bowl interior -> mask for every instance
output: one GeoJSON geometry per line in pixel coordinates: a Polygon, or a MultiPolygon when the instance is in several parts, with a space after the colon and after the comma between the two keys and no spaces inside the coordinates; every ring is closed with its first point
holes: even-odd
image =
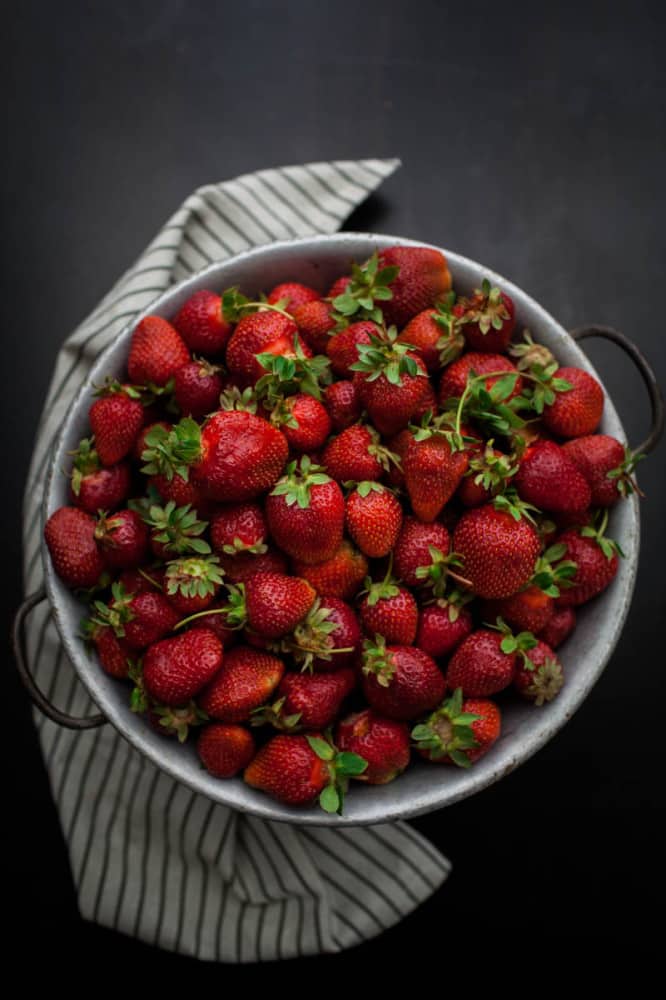
{"type": "MultiPolygon", "coordinates": [[[[246,786],[240,778],[221,781],[203,771],[192,746],[175,745],[153,732],[143,719],[129,712],[127,686],[105,674],[77,636],[83,607],[54,575],[44,544],[42,550],[47,589],[58,628],[68,653],[89,693],[109,719],[135,747],[174,777],[217,802],[263,817],[306,824],[357,825],[409,817],[439,808],[481,790],[516,767],[544,745],[571,716],[595,683],[617,642],[631,599],[638,557],[639,524],[637,499],[631,498],[611,512],[611,532],[627,554],[611,587],[599,598],[580,610],[578,629],[559,651],[567,679],[561,694],[551,703],[539,709],[502,694],[496,698],[503,712],[503,734],[494,748],[469,770],[416,762],[397,780],[385,786],[354,786],[346,800],[344,817],[330,816],[317,807],[293,810],[246,786]]],[[[144,312],[170,318],[197,288],[222,289],[236,284],[248,296],[286,280],[298,280],[324,291],[339,274],[347,273],[351,260],[363,261],[376,249],[392,245],[425,245],[398,237],[347,233],[268,245],[211,266],[162,295],[144,312]]],[[[577,365],[599,377],[581,350],[561,326],[522,290],[488,268],[444,249],[457,292],[469,292],[486,277],[506,290],[516,305],[518,331],[526,326],[537,340],[549,346],[563,365],[577,365]]],[[[67,454],[88,431],[87,414],[92,399],[93,383],[99,384],[107,374],[122,374],[135,321],[97,360],[77,396],[53,452],[45,497],[45,517],[68,501],[66,479],[59,470],[68,467],[67,454]]],[[[607,397],[601,430],[622,440],[626,438],[611,400],[607,397]]]]}

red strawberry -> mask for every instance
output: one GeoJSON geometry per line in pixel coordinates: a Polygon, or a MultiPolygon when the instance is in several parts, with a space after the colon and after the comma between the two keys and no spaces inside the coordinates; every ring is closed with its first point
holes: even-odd
{"type": "Polygon", "coordinates": [[[590,506],[591,494],[589,485],[575,464],[567,455],[563,448],[551,441],[541,441],[527,448],[522,457],[514,481],[520,497],[527,502],[550,512],[574,513],[585,510],[590,506]]]}
{"type": "Polygon", "coordinates": [[[169,601],[181,616],[188,616],[208,608],[215,598],[222,583],[222,572],[219,566],[219,559],[215,556],[190,556],[169,561],[167,565],[165,580],[165,593],[169,601]]]}
{"type": "Polygon", "coordinates": [[[328,299],[333,299],[343,294],[352,283],[353,280],[351,275],[345,275],[338,278],[331,286],[327,292],[325,297],[328,299]]]}
{"type": "Polygon", "coordinates": [[[263,554],[267,551],[266,541],[268,536],[268,530],[262,507],[255,501],[238,504],[229,504],[218,508],[211,520],[210,532],[213,549],[218,553],[233,556],[243,553],[263,554]]]}
{"type": "Polygon", "coordinates": [[[593,434],[601,420],[604,403],[604,395],[603,390],[597,380],[582,369],[570,367],[556,369],[553,378],[563,380],[571,386],[569,390],[556,393],[554,402],[544,405],[542,420],[548,430],[562,437],[569,438],[580,437],[593,434]]]}
{"type": "Polygon", "coordinates": [[[553,650],[543,641],[538,641],[536,646],[529,651],[529,660],[518,663],[514,677],[514,686],[523,697],[533,702],[538,706],[550,701],[559,693],[564,683],[564,678],[562,666],[553,650]]]}
{"type": "Polygon", "coordinates": [[[174,502],[178,508],[189,506],[204,515],[211,502],[204,498],[202,488],[190,480],[186,480],[176,472],[171,478],[165,475],[159,475],[151,476],[148,481],[148,486],[153,487],[165,503],[174,502]]]}
{"type": "Polygon", "coordinates": [[[469,349],[480,352],[501,353],[506,350],[515,327],[515,308],[512,299],[497,287],[492,287],[488,280],[484,279],[481,289],[476,289],[471,296],[458,299],[453,310],[457,329],[461,330],[469,349]]]}
{"type": "Polygon", "coordinates": [[[343,378],[353,377],[352,365],[359,361],[358,345],[364,344],[368,345],[372,343],[371,336],[380,337],[380,331],[375,322],[363,320],[351,324],[340,332],[331,334],[326,347],[326,352],[331,361],[331,367],[336,375],[343,378]]]}
{"type": "Polygon", "coordinates": [[[382,582],[373,582],[367,577],[365,583],[367,591],[359,606],[361,623],[366,634],[371,637],[382,635],[387,643],[403,646],[411,646],[415,639],[419,615],[417,603],[410,591],[403,587],[398,586],[396,582],[391,576],[390,569],[382,582]]]}
{"type": "Polygon", "coordinates": [[[417,411],[429,384],[425,367],[421,359],[404,344],[396,342],[396,331],[392,327],[386,339],[373,338],[371,345],[359,344],[360,360],[351,366],[354,371],[362,404],[367,408],[373,424],[383,435],[393,435],[406,426],[417,411]]]}
{"type": "Polygon", "coordinates": [[[269,530],[277,545],[291,557],[305,563],[317,563],[332,557],[342,542],[345,511],[343,495],[338,484],[322,472],[320,466],[312,465],[308,457],[303,455],[298,469],[294,461],[287,468],[287,475],[280,480],[266,500],[265,509],[269,530]]]}
{"type": "Polygon", "coordinates": [[[210,356],[218,355],[223,351],[231,334],[232,326],[223,318],[221,296],[209,290],[201,289],[194,293],[184,304],[173,321],[174,326],[190,350],[210,356]]]}
{"type": "Polygon", "coordinates": [[[407,768],[410,760],[409,729],[405,723],[382,717],[371,709],[367,709],[348,716],[339,722],[336,731],[336,741],[341,750],[356,753],[367,762],[367,769],[356,777],[370,784],[385,784],[394,779],[407,768]]]}
{"type": "MultiPolygon", "coordinates": [[[[465,354],[446,368],[440,382],[438,394],[438,399],[441,406],[445,407],[447,400],[461,397],[466,387],[471,372],[481,375],[493,373],[493,377],[487,378],[484,383],[487,390],[501,378],[503,373],[514,373],[518,371],[516,367],[507,357],[500,354],[489,354],[477,352],[470,352],[465,354]]],[[[522,378],[518,377],[514,389],[508,398],[519,395],[524,385],[522,378]]]]}
{"type": "Polygon", "coordinates": [[[174,376],[174,393],[177,404],[183,414],[191,416],[197,419],[202,419],[208,414],[219,409],[219,398],[222,391],[222,379],[219,373],[219,367],[203,359],[191,362],[178,369],[174,376]]]}
{"type": "Polygon", "coordinates": [[[221,667],[223,660],[222,645],[214,633],[208,628],[194,628],[181,635],[159,641],[148,648],[143,661],[143,681],[148,695],[159,703],[169,706],[176,706],[184,704],[205,687],[221,667]]]}
{"type": "Polygon", "coordinates": [[[501,632],[483,628],[473,632],[458,645],[449,663],[446,676],[447,685],[451,689],[461,688],[463,695],[471,697],[483,697],[497,693],[510,685],[513,679],[516,662],[516,651],[504,652],[502,647],[505,642],[505,637],[501,632]]]}
{"type": "MultiPolygon", "coordinates": [[[[239,622],[246,618],[250,628],[261,636],[268,638],[279,638],[292,631],[307,614],[314,602],[316,594],[314,590],[306,580],[274,573],[258,573],[250,578],[244,585],[245,590],[244,599],[239,600],[236,616],[239,622]]],[[[229,620],[230,625],[239,623],[230,615],[229,620]]]]}
{"type": "Polygon", "coordinates": [[[439,704],[444,694],[446,683],[443,675],[432,658],[415,647],[395,645],[387,646],[383,638],[378,634],[374,641],[368,640],[364,643],[363,670],[363,690],[368,702],[379,713],[393,719],[410,720],[439,704]]]}
{"type": "Polygon", "coordinates": [[[394,547],[401,529],[403,517],[401,505],[393,493],[379,483],[363,481],[351,492],[346,501],[345,521],[348,532],[364,554],[372,558],[380,558],[386,556],[394,547]]]}
{"type": "Polygon", "coordinates": [[[356,676],[350,668],[343,668],[333,673],[311,674],[286,673],[277,690],[277,702],[254,714],[253,725],[268,722],[278,728],[292,731],[322,729],[333,724],[340,711],[343,702],[356,685],[356,676]]]}
{"type": "Polygon", "coordinates": [[[144,411],[141,401],[129,394],[135,392],[131,387],[118,387],[114,390],[112,382],[109,394],[103,396],[90,406],[89,415],[90,426],[95,437],[95,446],[100,462],[105,466],[113,466],[129,455],[144,423],[144,411]]]}
{"type": "Polygon", "coordinates": [[[591,504],[596,507],[610,507],[620,498],[635,491],[640,492],[632,475],[637,462],[642,456],[634,454],[613,437],[601,434],[582,436],[566,442],[561,448],[574,463],[586,480],[591,489],[591,504]]]}
{"type": "Polygon", "coordinates": [[[416,314],[434,305],[451,287],[451,278],[446,259],[440,251],[425,247],[416,247],[394,246],[381,251],[379,255],[379,268],[392,267],[399,268],[397,276],[388,284],[393,296],[388,300],[381,302],[386,324],[394,324],[401,328],[416,314]]]}
{"type": "Polygon", "coordinates": [[[470,581],[472,591],[479,596],[486,598],[496,598],[507,597],[517,592],[530,580],[542,544],[535,528],[520,516],[519,510],[512,508],[518,515],[518,519],[506,509],[497,508],[501,498],[497,498],[495,503],[472,509],[464,513],[458,522],[453,535],[453,549],[463,560],[463,575],[470,581]]]}
{"type": "Polygon", "coordinates": [[[295,560],[293,564],[293,570],[298,576],[308,580],[317,593],[322,596],[331,596],[345,600],[351,600],[355,596],[367,574],[368,564],[365,556],[354,548],[349,541],[344,540],[332,557],[314,565],[295,560]]]}
{"type": "Polygon", "coordinates": [[[211,550],[209,544],[201,537],[207,526],[207,522],[198,520],[196,511],[188,504],[178,508],[173,500],[164,505],[151,504],[147,512],[143,514],[143,520],[150,528],[150,545],[153,552],[158,558],[168,559],[188,553],[208,554],[211,550]]]}
{"type": "Polygon", "coordinates": [[[191,470],[193,482],[201,486],[212,500],[237,502],[254,498],[276,484],[288,457],[288,444],[283,434],[264,420],[250,413],[241,411],[221,411],[214,414],[200,432],[200,457],[191,470]]]}
{"type": "Polygon", "coordinates": [[[445,556],[449,553],[450,541],[448,530],[440,523],[425,524],[413,517],[406,516],[394,550],[394,565],[396,574],[407,587],[419,587],[423,582],[423,578],[417,575],[417,568],[431,566],[433,561],[430,549],[435,547],[445,556]]]}
{"type": "Polygon", "coordinates": [[[565,641],[574,629],[576,624],[576,614],[573,607],[555,607],[552,615],[548,623],[541,631],[538,638],[548,644],[551,648],[556,649],[565,641]]]}
{"type": "Polygon", "coordinates": [[[242,726],[213,723],[202,729],[196,744],[197,753],[206,770],[214,776],[220,778],[231,778],[247,767],[255,754],[255,744],[251,733],[242,726]]]}
{"type": "Polygon", "coordinates": [[[281,429],[292,451],[303,452],[316,451],[323,446],[331,432],[332,426],[329,414],[322,402],[307,393],[299,393],[280,401],[271,413],[271,422],[281,429]]]}
{"type": "Polygon", "coordinates": [[[106,468],[101,467],[98,454],[93,445],[93,439],[83,439],[80,443],[78,449],[73,453],[74,459],[71,477],[71,493],[74,504],[90,514],[95,514],[99,510],[113,511],[122,504],[129,494],[131,487],[131,476],[129,466],[125,461],[106,468]]]}
{"type": "Polygon", "coordinates": [[[104,626],[123,642],[130,650],[141,650],[164,638],[174,627],[178,621],[179,615],[162,593],[154,590],[135,593],[127,590],[119,581],[112,585],[112,600],[106,605],[99,601],[94,603],[91,626],[104,626]]]}
{"type": "Polygon", "coordinates": [[[581,529],[570,529],[559,535],[558,542],[566,546],[566,558],[576,564],[577,569],[570,581],[571,586],[562,591],[556,602],[559,607],[580,605],[588,601],[606,589],[615,577],[618,569],[618,555],[621,551],[615,542],[604,537],[607,516],[606,512],[599,529],[589,526],[581,529]]]}
{"type": "Polygon", "coordinates": [[[147,316],[137,326],[132,335],[127,365],[129,376],[133,383],[141,385],[152,384],[163,388],[175,374],[177,370],[190,362],[190,351],[178,332],[169,322],[158,316],[147,316]]]}
{"type": "Polygon", "coordinates": [[[442,303],[435,309],[427,309],[414,316],[400,334],[399,341],[412,346],[423,362],[431,375],[438,372],[440,368],[450,363],[459,356],[464,346],[464,339],[453,326],[449,303],[442,303]]]}
{"type": "Polygon", "coordinates": [[[491,501],[496,494],[504,492],[519,467],[511,455],[507,455],[492,447],[493,442],[489,440],[484,449],[471,449],[468,469],[457,490],[457,498],[467,507],[474,507],[491,501]]]}
{"type": "Polygon", "coordinates": [[[404,487],[405,483],[403,468],[405,457],[414,440],[413,432],[407,428],[405,428],[389,440],[388,445],[390,452],[394,455],[396,460],[389,465],[388,472],[388,478],[391,485],[400,488],[404,487]]]}
{"type": "Polygon", "coordinates": [[[133,701],[132,710],[145,712],[147,721],[156,733],[163,737],[177,739],[181,743],[185,742],[189,734],[189,726],[200,726],[206,719],[192,700],[182,706],[168,706],[151,703],[142,690],[140,672],[130,669],[130,677],[138,682],[132,695],[133,701]]]}
{"type": "Polygon", "coordinates": [[[419,614],[415,645],[436,660],[445,657],[455,649],[473,630],[472,616],[469,610],[450,600],[441,597],[433,603],[422,608],[419,614]]]}
{"type": "Polygon", "coordinates": [[[403,464],[406,486],[414,514],[423,522],[433,522],[454,494],[468,466],[469,456],[466,451],[454,450],[446,436],[446,432],[439,433],[436,423],[418,431],[412,444],[406,451],[403,464]]]}
{"type": "Polygon", "coordinates": [[[106,673],[118,679],[126,679],[129,675],[130,664],[132,655],[132,651],[126,642],[115,634],[113,629],[90,621],[87,631],[88,636],[94,644],[101,664],[106,673]]]}
{"type": "Polygon", "coordinates": [[[327,345],[331,332],[336,325],[336,321],[332,316],[332,309],[330,303],[319,300],[300,305],[294,308],[292,312],[293,318],[297,325],[302,340],[317,354],[326,354],[327,345]]]}
{"type": "Polygon", "coordinates": [[[252,385],[265,374],[265,369],[257,359],[256,355],[265,354],[295,357],[295,345],[300,346],[306,356],[311,356],[310,349],[299,339],[295,322],[285,315],[271,310],[261,310],[241,317],[228,343],[226,355],[226,361],[229,372],[246,385],[252,385]]]}
{"type": "MultiPolygon", "coordinates": [[[[265,553],[254,554],[250,552],[242,552],[234,556],[220,554],[220,563],[225,575],[225,581],[233,584],[244,583],[258,573],[272,573],[285,574],[287,570],[287,561],[284,555],[273,547],[268,547],[265,553]]],[[[303,576],[302,572],[296,575],[303,576]]]]}
{"type": "Polygon", "coordinates": [[[148,529],[139,515],[134,510],[124,509],[109,515],[102,511],[97,521],[94,534],[96,540],[108,566],[118,569],[132,568],[140,565],[144,562],[148,548],[148,529]]]}
{"type": "Polygon", "coordinates": [[[465,769],[486,753],[499,737],[501,728],[501,713],[494,703],[486,699],[469,698],[463,699],[462,691],[458,688],[451,697],[422,723],[413,728],[411,735],[416,742],[420,755],[432,762],[455,764],[465,769]]]}
{"type": "Polygon", "coordinates": [[[326,446],[322,456],[322,463],[329,475],[339,483],[350,481],[358,482],[379,480],[395,458],[391,452],[382,445],[378,433],[369,425],[355,424],[344,430],[326,446]]]}
{"type": "Polygon", "coordinates": [[[324,394],[324,403],[331,418],[333,430],[340,431],[349,427],[360,418],[362,409],[357,388],[352,381],[341,380],[326,387],[324,394]]]}
{"type": "Polygon", "coordinates": [[[531,583],[524,589],[508,597],[484,602],[482,609],[482,616],[484,621],[494,623],[498,616],[502,618],[510,625],[519,629],[537,633],[546,627],[554,612],[554,599],[537,586],[531,583]]]}
{"type": "Polygon", "coordinates": [[[225,654],[223,665],[197,700],[202,710],[210,717],[223,722],[236,723],[249,720],[253,711],[263,705],[271,696],[279,684],[285,669],[282,659],[267,652],[247,646],[237,646],[225,654]]]}
{"type": "Polygon", "coordinates": [[[305,619],[294,630],[292,636],[283,641],[284,648],[291,654],[301,670],[334,671],[354,663],[361,644],[361,632],[358,621],[351,607],[336,597],[316,598],[305,619]]]}
{"type": "Polygon", "coordinates": [[[293,311],[303,304],[320,300],[320,293],[310,287],[298,282],[285,282],[277,285],[270,291],[267,297],[267,302],[270,304],[284,303],[284,308],[293,315],[293,311]]]}

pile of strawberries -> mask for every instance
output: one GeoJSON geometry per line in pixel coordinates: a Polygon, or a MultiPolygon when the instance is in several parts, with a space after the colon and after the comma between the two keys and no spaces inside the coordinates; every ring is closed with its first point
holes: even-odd
{"type": "Polygon", "coordinates": [[[575,627],[577,607],[602,592],[617,574],[619,547],[604,535],[610,506],[637,486],[631,477],[636,460],[616,439],[596,433],[605,403],[601,386],[585,370],[563,366],[527,333],[514,342],[515,307],[507,294],[489,284],[456,298],[444,255],[433,249],[395,246],[355,265],[324,294],[290,281],[251,302],[236,289],[196,292],[171,321],[148,315],[132,333],[126,381],[107,380],[89,411],[91,433],[72,457],[71,504],[52,513],[44,532],[56,573],[91,603],[83,630],[106,672],[131,685],[130,705],[165,737],[194,738],[202,764],[218,778],[235,776],[291,805],[319,802],[329,812],[340,811],[350,778],[378,785],[396,778],[413,758],[467,767],[488,751],[500,734],[502,698],[516,695],[541,705],[558,695],[565,678],[556,650],[575,627]]]}

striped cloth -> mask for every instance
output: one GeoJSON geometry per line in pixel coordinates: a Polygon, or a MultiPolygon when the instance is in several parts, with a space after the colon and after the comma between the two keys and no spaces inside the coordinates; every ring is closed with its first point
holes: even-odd
{"type": "MultiPolygon", "coordinates": [[[[439,887],[449,874],[449,862],[405,822],[353,829],[305,828],[260,820],[211,802],[157,769],[110,726],[76,733],[58,726],[35,711],[34,717],[68,851],[82,917],[160,947],[207,960],[249,962],[336,952],[373,937],[400,920],[439,887]]],[[[400,164],[395,160],[366,160],[309,164],[262,171],[196,190],[61,349],[38,432],[24,503],[25,591],[34,592],[42,583],[40,547],[42,490],[51,446],[74,394],[94,359],[160,292],[211,262],[273,240],[335,231],[352,210],[400,164]]],[[[39,686],[57,706],[79,717],[96,710],[68,661],[44,601],[33,613],[28,631],[28,656],[39,686]]]]}

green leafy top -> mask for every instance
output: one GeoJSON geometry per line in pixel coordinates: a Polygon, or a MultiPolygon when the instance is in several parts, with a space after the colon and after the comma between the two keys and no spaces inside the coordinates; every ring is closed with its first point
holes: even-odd
{"type": "Polygon", "coordinates": [[[548,548],[539,558],[535,566],[534,575],[529,583],[536,586],[549,596],[554,598],[560,596],[561,589],[571,587],[577,570],[577,565],[574,561],[564,559],[566,552],[566,545],[562,543],[556,543],[548,548]]]}
{"type": "Polygon", "coordinates": [[[333,655],[352,652],[354,647],[336,647],[333,635],[338,629],[337,623],[331,619],[331,609],[322,604],[322,600],[318,597],[304,620],[296,626],[291,635],[283,638],[279,644],[279,652],[291,654],[302,671],[313,671],[313,659],[320,659],[331,662],[333,655]]]}
{"type": "Polygon", "coordinates": [[[459,299],[456,311],[458,324],[462,326],[472,323],[477,324],[481,333],[486,335],[491,329],[501,330],[503,326],[510,318],[510,313],[502,297],[501,290],[497,286],[491,286],[489,279],[484,279],[481,289],[476,289],[472,296],[459,299]]]}
{"type": "Polygon", "coordinates": [[[321,485],[332,481],[330,477],[324,473],[323,467],[313,464],[308,455],[303,455],[298,466],[296,460],[288,464],[286,471],[286,475],[282,477],[272,491],[270,495],[283,496],[287,505],[292,506],[297,503],[301,509],[309,509],[312,486],[321,485]]]}
{"type": "Polygon", "coordinates": [[[393,553],[390,553],[387,570],[383,580],[375,582],[369,575],[364,579],[364,589],[360,592],[359,596],[367,594],[367,604],[371,607],[376,605],[380,600],[386,600],[398,596],[400,592],[399,581],[392,576],[393,558],[393,553]]]}
{"type": "Polygon", "coordinates": [[[374,674],[378,683],[383,687],[388,687],[393,679],[396,669],[393,654],[387,649],[386,642],[383,636],[376,634],[373,641],[369,639],[364,640],[363,647],[363,663],[362,670],[365,675],[374,674]]]}
{"type": "Polygon", "coordinates": [[[453,577],[465,586],[472,588],[472,582],[454,572],[452,567],[463,568],[463,561],[460,555],[454,552],[445,556],[441,550],[433,545],[429,545],[428,550],[431,557],[431,564],[418,567],[415,572],[416,576],[423,585],[431,588],[433,596],[438,598],[444,597],[449,577],[453,577]]]}
{"type": "Polygon", "coordinates": [[[221,393],[219,401],[221,410],[228,411],[242,411],[256,414],[258,404],[255,392],[252,387],[247,387],[242,391],[235,385],[226,389],[221,393]]]}
{"type": "Polygon", "coordinates": [[[319,797],[319,804],[325,812],[342,814],[344,800],[348,787],[350,777],[359,777],[367,770],[368,762],[358,754],[348,751],[339,751],[333,743],[329,732],[326,739],[316,736],[307,735],[306,738],[311,748],[317,756],[328,764],[329,780],[319,797]]]}
{"type": "Polygon", "coordinates": [[[528,656],[528,651],[537,646],[538,641],[532,632],[526,631],[514,634],[502,617],[498,616],[495,624],[487,623],[483,623],[488,627],[501,632],[504,636],[500,644],[501,651],[507,654],[518,653],[522,658],[525,668],[531,671],[535,669],[535,665],[528,656]]]}
{"type": "Polygon", "coordinates": [[[284,303],[269,304],[266,300],[255,301],[251,300],[242,294],[236,285],[223,291],[221,296],[222,306],[222,314],[225,321],[229,323],[237,323],[243,316],[260,311],[274,311],[292,320],[291,316],[283,307],[284,303]]]}
{"type": "Polygon", "coordinates": [[[147,512],[143,514],[143,520],[153,529],[152,534],[153,539],[162,544],[167,551],[181,555],[190,552],[201,554],[207,554],[211,552],[210,546],[206,540],[200,537],[208,527],[208,522],[198,520],[197,512],[188,504],[179,508],[172,499],[165,506],[151,505],[147,512]]]}
{"type": "Polygon", "coordinates": [[[441,327],[443,332],[437,341],[435,346],[439,353],[439,366],[444,367],[458,358],[464,349],[465,345],[465,340],[453,311],[456,299],[456,293],[452,290],[446,294],[442,301],[436,303],[432,315],[433,320],[441,327]]]}
{"type": "Polygon", "coordinates": [[[523,332],[524,342],[510,345],[508,350],[511,356],[517,359],[516,366],[521,371],[532,371],[533,366],[540,372],[549,369],[556,361],[555,357],[548,348],[534,341],[528,329],[523,332]]]}
{"type": "Polygon", "coordinates": [[[201,429],[195,420],[190,417],[184,417],[169,430],[159,425],[152,428],[145,437],[146,447],[142,453],[142,460],[146,463],[140,471],[148,475],[164,475],[170,481],[176,473],[187,481],[189,477],[189,467],[197,462],[201,455],[201,429]]]}
{"type": "Polygon", "coordinates": [[[330,360],[322,355],[307,357],[296,333],[294,339],[293,356],[288,356],[266,352],[257,354],[256,359],[267,372],[260,377],[255,386],[256,398],[263,399],[268,407],[285,396],[300,392],[321,399],[321,386],[331,383],[330,360]]]}
{"type": "Polygon", "coordinates": [[[511,436],[515,429],[523,427],[526,421],[518,415],[518,410],[526,404],[522,397],[510,398],[516,387],[519,373],[508,371],[477,374],[472,368],[468,375],[466,387],[460,398],[446,402],[456,409],[456,429],[458,430],[463,419],[479,422],[492,434],[511,436]],[[493,378],[497,379],[486,389],[486,383],[493,378]]]}
{"type": "Polygon", "coordinates": [[[126,591],[122,583],[114,582],[111,587],[112,599],[108,604],[98,600],[94,600],[91,606],[91,614],[89,618],[84,620],[82,624],[84,638],[93,638],[97,627],[111,627],[118,638],[125,637],[125,625],[134,619],[135,615],[131,607],[131,603],[135,595],[126,591]]]}
{"type": "Polygon", "coordinates": [[[537,507],[522,500],[518,495],[514,487],[509,486],[504,492],[494,497],[492,502],[495,509],[510,514],[517,522],[524,518],[530,522],[536,527],[536,522],[531,512],[541,513],[537,507]]]}
{"type": "Polygon", "coordinates": [[[618,491],[621,496],[626,497],[635,492],[642,497],[644,496],[637,483],[633,475],[637,463],[645,458],[645,454],[633,452],[626,445],[624,448],[624,458],[621,464],[607,473],[607,478],[611,480],[617,480],[616,485],[618,491]]]}
{"type": "Polygon", "coordinates": [[[605,557],[609,560],[615,556],[626,557],[619,543],[605,536],[605,532],[608,522],[608,508],[602,511],[597,511],[594,516],[593,523],[580,529],[581,536],[586,537],[593,538],[599,546],[605,557]]]}
{"type": "Polygon", "coordinates": [[[100,470],[101,466],[97,452],[94,447],[94,437],[81,439],[77,449],[68,453],[73,459],[73,466],[71,474],[71,485],[73,493],[78,496],[80,491],[83,478],[100,470]]]}
{"type": "Polygon", "coordinates": [[[474,454],[470,460],[466,476],[472,477],[475,484],[481,486],[489,492],[500,492],[506,489],[509,481],[518,471],[518,463],[513,455],[499,454],[493,446],[494,441],[490,438],[482,452],[474,454]]]}
{"type": "Polygon", "coordinates": [[[457,688],[449,698],[422,723],[415,726],[410,733],[418,750],[428,751],[428,757],[433,760],[439,760],[448,756],[458,767],[469,768],[472,762],[466,751],[479,747],[472,728],[473,723],[483,718],[480,714],[462,712],[463,700],[462,688],[457,688]]]}
{"type": "Polygon", "coordinates": [[[427,378],[427,373],[419,364],[417,359],[411,352],[415,349],[410,344],[397,342],[397,329],[391,326],[383,337],[370,334],[370,344],[357,344],[359,360],[350,366],[350,370],[365,373],[367,382],[371,382],[383,375],[391,385],[402,386],[402,375],[413,377],[421,376],[427,378]]]}
{"type": "Polygon", "coordinates": [[[262,705],[252,710],[249,721],[251,726],[258,726],[270,723],[276,730],[291,732],[297,732],[303,728],[299,724],[302,714],[301,712],[285,714],[283,710],[287,696],[282,696],[271,704],[262,705]]]}
{"type": "Polygon", "coordinates": [[[217,588],[223,581],[223,572],[219,565],[219,559],[216,555],[205,557],[186,557],[171,561],[167,563],[165,579],[166,592],[170,595],[180,594],[185,597],[199,597],[204,598],[216,592],[217,588]]]}
{"type": "Polygon", "coordinates": [[[391,266],[380,268],[378,255],[376,251],[364,265],[352,264],[352,273],[350,282],[344,291],[333,299],[332,304],[336,313],[345,320],[353,322],[369,319],[383,326],[384,318],[381,309],[376,303],[393,299],[393,292],[388,286],[399,274],[399,267],[391,266]]]}

